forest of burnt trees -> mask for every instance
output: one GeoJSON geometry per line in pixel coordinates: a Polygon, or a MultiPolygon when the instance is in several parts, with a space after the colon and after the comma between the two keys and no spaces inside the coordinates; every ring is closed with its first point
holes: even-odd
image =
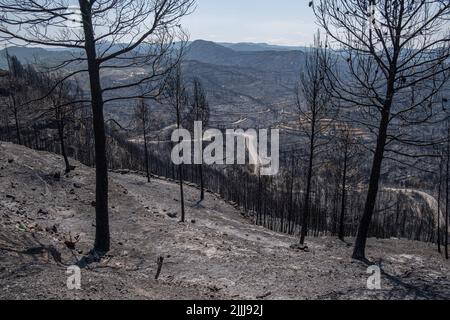
{"type": "MultiPolygon", "coordinates": [[[[217,194],[240,209],[258,224],[279,232],[299,235],[303,216],[298,214],[304,210],[304,188],[306,184],[307,160],[307,150],[290,150],[283,155],[282,173],[275,177],[255,175],[251,168],[239,166],[213,167],[193,165],[184,165],[184,181],[200,187],[202,179],[207,190],[217,194]]],[[[363,151],[357,134],[347,126],[331,130],[334,142],[325,145],[326,150],[321,162],[314,167],[314,178],[311,183],[311,203],[309,221],[310,236],[326,236],[355,237],[357,229],[359,216],[364,204],[364,172],[359,168],[363,151]]],[[[4,104],[3,121],[0,139],[22,144],[35,149],[64,154],[89,166],[94,166],[92,122],[87,104],[69,105],[58,108],[52,107],[53,95],[45,100],[24,106],[17,115],[17,127],[10,105],[4,104]],[[57,113],[64,108],[63,117],[57,113]],[[60,127],[64,128],[60,135],[60,127]]],[[[119,172],[137,171],[148,177],[157,176],[179,181],[179,171],[170,159],[170,143],[151,144],[141,143],[129,142],[132,137],[148,135],[146,139],[150,140],[157,126],[151,112],[152,102],[146,103],[136,99],[135,119],[129,128],[124,128],[112,121],[106,123],[108,167],[119,172]]],[[[397,192],[385,191],[380,194],[377,209],[380,213],[371,227],[370,236],[383,238],[398,237],[424,241],[437,242],[436,213],[437,208],[431,206],[418,194],[405,194],[400,187],[397,192]]],[[[23,67],[15,57],[11,57],[11,79],[8,72],[2,79],[2,84],[8,88],[10,81],[14,84],[15,99],[33,99],[27,95],[38,96],[46,92],[46,88],[40,88],[38,84],[51,82],[30,66],[23,67]],[[20,89],[21,84],[28,90],[20,89]]],[[[61,97],[61,105],[75,99],[78,87],[62,92],[58,91],[54,94],[61,97]]],[[[192,93],[192,100],[185,105],[184,120],[196,118],[192,113],[196,102],[192,93]]],[[[445,179],[442,169],[440,177],[438,166],[442,164],[437,160],[436,175],[430,179],[445,179]]],[[[444,191],[442,183],[441,198],[441,210],[445,207],[444,191]]],[[[195,80],[197,92],[202,90],[199,81],[195,80]]],[[[438,189],[429,189],[430,194],[437,196],[438,189]]],[[[412,184],[411,189],[421,188],[412,184]]],[[[201,199],[201,192],[199,187],[199,202],[201,199]]],[[[441,242],[444,233],[441,229],[441,242]]],[[[440,223],[442,229],[445,223],[440,223]]]]}
{"type": "MultiPolygon", "coordinates": [[[[178,181],[182,199],[184,182],[199,185],[199,202],[203,197],[203,188],[219,195],[239,208],[256,223],[272,230],[298,235],[302,246],[307,236],[357,237],[353,258],[364,259],[366,237],[390,238],[394,237],[433,242],[444,246],[448,257],[448,235],[450,138],[447,113],[450,46],[450,39],[443,28],[450,14],[450,4],[440,1],[429,2],[405,0],[377,5],[382,14],[380,27],[366,26],[369,1],[363,6],[359,1],[319,0],[311,4],[320,26],[326,33],[326,40],[317,40],[309,55],[297,89],[293,94],[297,101],[299,138],[303,147],[281,150],[281,173],[273,177],[254,174],[252,168],[240,166],[173,165],[170,159],[171,143],[146,143],[157,129],[151,112],[153,103],[165,104],[179,127],[186,126],[193,120],[207,121],[209,116],[207,98],[200,81],[182,81],[182,54],[175,54],[174,40],[185,35],[178,27],[178,21],[192,9],[193,1],[176,0],[143,2],[127,12],[128,17],[107,16],[98,13],[109,8],[129,5],[128,1],[114,1],[110,7],[85,0],[80,0],[84,40],[66,35],[50,35],[39,32],[39,28],[60,27],[62,17],[56,10],[45,10],[28,0],[12,1],[0,0],[0,8],[11,14],[29,12],[21,16],[0,19],[0,33],[4,42],[16,39],[32,44],[83,49],[85,53],[61,65],[77,64],[78,68],[68,73],[44,71],[20,63],[16,57],[7,56],[9,69],[1,73],[1,121],[0,139],[64,155],[66,172],[73,170],[69,157],[96,168],[97,176],[96,202],[97,224],[95,249],[105,252],[109,250],[108,191],[108,170],[129,170],[142,172],[151,183],[152,174],[178,181]],[[152,65],[151,72],[131,83],[102,87],[101,76],[104,69],[152,65]],[[104,117],[103,108],[108,102],[134,100],[134,123],[128,129],[104,117]],[[132,41],[117,48],[102,49],[101,42],[111,36],[118,43],[134,27],[141,26],[145,14],[154,17],[153,29],[138,29],[132,41]],[[116,26],[102,35],[94,34],[93,17],[105,24],[113,19],[116,26]],[[90,90],[85,94],[74,77],[83,72],[89,76],[90,90]],[[393,179],[391,173],[401,167],[405,177],[393,179]],[[17,31],[8,25],[34,26],[17,31]],[[146,43],[149,51],[134,51],[146,43]],[[133,142],[135,137],[143,137],[144,144],[133,142]],[[333,44],[341,50],[332,51],[333,44]]],[[[186,220],[181,200],[181,220],[186,220]]]]}

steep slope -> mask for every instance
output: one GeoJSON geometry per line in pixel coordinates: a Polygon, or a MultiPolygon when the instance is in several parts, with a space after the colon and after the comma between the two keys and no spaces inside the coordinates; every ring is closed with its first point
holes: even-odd
{"type": "Polygon", "coordinates": [[[368,248],[371,259],[380,263],[384,271],[381,291],[366,290],[366,265],[350,260],[351,246],[328,237],[309,240],[310,253],[290,249],[296,238],[275,233],[254,225],[236,209],[213,194],[208,193],[205,201],[197,205],[198,191],[193,185],[186,188],[187,213],[188,223],[180,224],[175,216],[179,207],[177,183],[155,178],[148,184],[141,175],[127,172],[111,173],[110,194],[112,250],[99,261],[94,261],[88,253],[93,242],[94,222],[94,197],[93,170],[78,163],[75,171],[67,176],[62,175],[63,163],[59,156],[1,142],[0,150],[0,298],[18,298],[37,299],[51,298],[176,299],[213,299],[217,298],[250,299],[372,298],[399,299],[450,298],[449,263],[444,261],[430,245],[404,240],[370,240],[368,248]],[[81,290],[71,291],[66,288],[66,267],[78,262],[82,267],[81,290]],[[158,281],[153,280],[157,268],[156,261],[158,257],[164,257],[161,275],[158,281]],[[80,239],[72,250],[65,243],[71,237],[80,239]]]}

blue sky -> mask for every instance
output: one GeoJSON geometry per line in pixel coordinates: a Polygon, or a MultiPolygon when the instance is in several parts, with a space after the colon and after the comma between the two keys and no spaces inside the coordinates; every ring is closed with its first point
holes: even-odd
{"type": "Polygon", "coordinates": [[[221,42],[263,42],[282,45],[310,45],[313,41],[313,35],[317,28],[315,24],[312,9],[308,7],[309,0],[197,0],[197,8],[193,14],[183,19],[182,24],[189,31],[191,40],[201,39],[221,42]]]}

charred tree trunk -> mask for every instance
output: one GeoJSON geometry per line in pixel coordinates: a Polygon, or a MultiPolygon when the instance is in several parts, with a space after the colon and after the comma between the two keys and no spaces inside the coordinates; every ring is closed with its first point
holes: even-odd
{"type": "Polygon", "coordinates": [[[93,28],[92,19],[92,8],[90,2],[83,0],[79,0],[80,9],[82,14],[83,26],[85,38],[85,48],[87,59],[90,83],[93,125],[95,148],[96,186],[96,224],[95,249],[102,252],[107,252],[110,248],[109,218],[108,211],[108,173],[106,153],[106,140],[103,109],[104,105],[100,78],[100,68],[96,53],[96,45],[93,28]]]}
{"type": "Polygon", "coordinates": [[[441,200],[442,186],[442,182],[443,158],[441,154],[441,156],[439,166],[439,177],[438,194],[437,223],[437,240],[438,252],[441,253],[441,239],[440,235],[441,231],[440,228],[441,228],[440,224],[441,208],[441,200]]]}
{"type": "Polygon", "coordinates": [[[341,210],[339,222],[339,229],[338,236],[340,240],[344,241],[344,223],[346,204],[346,184],[347,174],[348,152],[348,143],[346,142],[345,144],[344,157],[342,185],[342,193],[341,206],[341,210]]]}
{"type": "Polygon", "coordinates": [[[5,122],[5,126],[6,132],[7,141],[11,141],[11,134],[9,120],[8,113],[5,113],[5,117],[4,118],[5,122]]]}
{"type": "Polygon", "coordinates": [[[204,193],[204,188],[205,190],[204,184],[203,169],[203,165],[201,164],[199,165],[200,183],[200,201],[203,201],[205,196],[204,193]]]}
{"type": "Polygon", "coordinates": [[[447,145],[446,178],[446,205],[445,224],[444,237],[445,253],[445,258],[449,260],[448,247],[448,230],[449,208],[449,189],[450,167],[450,124],[447,120],[447,145]]]}
{"type": "Polygon", "coordinates": [[[144,122],[144,128],[143,132],[144,140],[144,149],[145,165],[146,171],[147,181],[150,182],[150,173],[149,158],[147,142],[147,138],[145,124],[144,122]]]}
{"type": "Polygon", "coordinates": [[[293,206],[293,195],[294,175],[294,157],[292,154],[291,165],[291,171],[289,187],[289,195],[288,212],[287,233],[290,234],[292,233],[292,227],[291,227],[293,224],[292,220],[293,206]]]}
{"type": "Polygon", "coordinates": [[[18,144],[21,145],[22,143],[20,128],[18,113],[18,112],[15,101],[14,97],[12,98],[14,106],[14,112],[13,110],[14,116],[15,126],[16,132],[16,136],[18,144]]]}
{"type": "Polygon", "coordinates": [[[180,164],[178,167],[179,178],[180,192],[181,211],[181,222],[185,222],[185,211],[184,200],[183,181],[183,166],[180,164]]]}
{"type": "MultiPolygon", "coordinates": [[[[365,258],[365,248],[370,224],[373,214],[379,187],[379,182],[387,137],[387,131],[389,120],[389,111],[392,101],[392,100],[386,102],[386,105],[383,110],[379,128],[376,150],[373,161],[369,183],[369,187],[365,204],[364,212],[359,225],[353,253],[352,257],[355,259],[364,260],[365,258]]],[[[387,95],[392,97],[392,94],[387,95]]],[[[391,86],[393,86],[392,82],[391,86]]]]}
{"type": "Polygon", "coordinates": [[[64,132],[64,124],[62,119],[59,119],[57,120],[58,124],[58,133],[61,151],[61,153],[64,159],[65,165],[65,172],[66,174],[70,172],[71,170],[70,164],[68,158],[65,145],[64,132]]]}
{"type": "MultiPolygon", "coordinates": [[[[178,171],[179,179],[180,193],[181,213],[181,222],[185,222],[185,209],[184,200],[183,179],[183,165],[181,164],[179,165],[178,166],[178,171]]],[[[180,106],[180,105],[177,105],[176,115],[177,117],[177,128],[179,129],[181,125],[180,106]]],[[[177,102],[178,104],[181,102],[177,102]]]]}
{"type": "Polygon", "coordinates": [[[300,241],[300,245],[304,245],[305,239],[307,235],[308,231],[308,221],[310,214],[310,200],[311,186],[313,166],[314,156],[315,132],[315,128],[316,122],[314,118],[314,113],[313,118],[311,123],[312,127],[311,128],[310,151],[308,165],[307,182],[306,186],[305,201],[304,200],[305,205],[303,213],[301,232],[300,241]]]}

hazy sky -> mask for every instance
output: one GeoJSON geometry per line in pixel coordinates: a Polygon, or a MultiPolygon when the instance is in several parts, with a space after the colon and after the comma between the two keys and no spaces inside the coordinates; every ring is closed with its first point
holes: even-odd
{"type": "Polygon", "coordinates": [[[201,39],[214,41],[233,42],[265,42],[273,44],[290,45],[310,45],[313,41],[313,34],[317,28],[315,24],[312,9],[308,7],[309,0],[197,0],[197,8],[193,14],[183,20],[182,24],[189,31],[191,40],[201,39]]]}

